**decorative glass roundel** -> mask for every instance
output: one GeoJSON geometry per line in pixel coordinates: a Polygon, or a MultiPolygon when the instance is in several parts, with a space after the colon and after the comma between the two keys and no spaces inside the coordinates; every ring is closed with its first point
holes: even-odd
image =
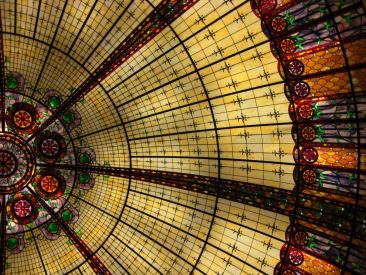
{"type": "Polygon", "coordinates": [[[94,177],[88,173],[76,173],[75,168],[77,162],[87,165],[93,165],[96,159],[94,150],[88,146],[76,147],[71,138],[71,132],[82,124],[79,112],[70,110],[44,130],[40,130],[39,126],[53,114],[62,103],[62,95],[55,90],[48,90],[43,97],[42,102],[36,101],[17,92],[24,89],[24,80],[20,74],[14,73],[8,80],[6,84],[5,105],[6,113],[3,119],[0,135],[0,194],[2,198],[0,204],[5,202],[6,214],[6,246],[10,253],[19,253],[27,243],[24,239],[24,231],[39,230],[35,235],[43,235],[45,239],[54,240],[58,238],[62,232],[60,224],[60,220],[72,227],[79,217],[78,204],[74,205],[70,200],[71,193],[77,192],[78,196],[83,196],[87,190],[94,186],[94,177]]]}
{"type": "Polygon", "coordinates": [[[0,152],[0,177],[7,177],[13,174],[13,173],[16,169],[16,157],[8,151],[2,150],[0,152]]]}
{"type": "Polygon", "coordinates": [[[22,139],[18,137],[11,133],[0,133],[0,193],[4,194],[8,194],[13,193],[20,190],[26,186],[32,179],[35,173],[35,161],[33,152],[30,146],[22,139]]]}

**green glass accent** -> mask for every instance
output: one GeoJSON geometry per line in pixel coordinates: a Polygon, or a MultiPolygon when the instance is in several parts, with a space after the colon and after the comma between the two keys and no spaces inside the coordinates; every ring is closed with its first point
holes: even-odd
{"type": "Polygon", "coordinates": [[[58,225],[55,223],[50,223],[47,228],[48,232],[54,234],[58,232],[58,225]]]}
{"type": "Polygon", "coordinates": [[[84,153],[80,155],[79,158],[81,163],[90,163],[91,160],[89,155],[85,153],[84,153]]]}
{"type": "Polygon", "coordinates": [[[49,99],[49,105],[52,109],[56,109],[60,106],[61,102],[60,98],[56,96],[51,96],[49,99]]]}
{"type": "Polygon", "coordinates": [[[7,247],[10,249],[15,249],[18,245],[18,239],[14,237],[10,237],[7,241],[7,247]]]}
{"type": "Polygon", "coordinates": [[[72,220],[73,216],[74,215],[70,212],[72,211],[66,210],[62,213],[62,216],[63,220],[68,221],[72,220]]]}
{"type": "Polygon", "coordinates": [[[18,82],[16,78],[12,76],[11,76],[7,78],[6,81],[6,86],[10,89],[16,89],[18,85],[18,82]]]}
{"type": "Polygon", "coordinates": [[[67,124],[71,124],[74,120],[74,114],[71,112],[66,112],[63,117],[63,121],[67,124]]]}
{"type": "Polygon", "coordinates": [[[86,173],[83,173],[78,176],[80,177],[78,177],[80,182],[85,183],[89,182],[90,178],[90,175],[86,173]]]}

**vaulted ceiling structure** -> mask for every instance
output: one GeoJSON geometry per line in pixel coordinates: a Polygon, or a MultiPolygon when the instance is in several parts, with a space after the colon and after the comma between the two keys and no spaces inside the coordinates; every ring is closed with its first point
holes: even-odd
{"type": "Polygon", "coordinates": [[[366,49],[365,6],[361,0],[251,0],[147,0],[35,1],[0,1],[0,119],[0,183],[1,207],[0,246],[1,274],[345,274],[366,274],[365,121],[366,49]]]}

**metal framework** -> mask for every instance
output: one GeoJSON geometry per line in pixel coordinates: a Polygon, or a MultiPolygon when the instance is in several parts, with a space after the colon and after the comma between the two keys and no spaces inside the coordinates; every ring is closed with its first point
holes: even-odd
{"type": "MultiPolygon", "coordinates": [[[[243,126],[219,126],[214,110],[213,101],[224,98],[223,95],[210,96],[203,79],[203,71],[213,65],[225,62],[235,55],[247,52],[254,47],[249,47],[228,56],[224,56],[205,66],[200,67],[196,65],[185,43],[199,32],[181,40],[170,24],[198,1],[171,1],[163,0],[156,8],[148,1],[154,9],[124,41],[92,72],[70,54],[99,1],[95,1],[71,46],[66,52],[55,47],[55,41],[69,1],[65,2],[51,42],[46,43],[35,37],[39,22],[38,12],[33,37],[17,33],[17,10],[14,11],[14,32],[4,32],[0,24],[0,35],[8,34],[33,40],[46,45],[48,50],[32,93],[33,98],[43,75],[52,50],[56,50],[72,60],[89,73],[88,77],[30,137],[28,141],[32,140],[73,107],[92,90],[99,85],[113,104],[116,111],[119,115],[120,123],[81,134],[73,139],[75,143],[105,132],[121,128],[127,134],[127,127],[144,119],[170,112],[180,108],[190,108],[199,103],[207,103],[212,123],[211,128],[187,130],[170,133],[150,134],[146,132],[146,136],[127,137],[130,168],[104,166],[53,164],[39,164],[40,167],[51,167],[66,170],[74,170],[102,176],[110,176],[129,179],[128,192],[138,193],[143,191],[133,190],[130,184],[134,180],[191,191],[215,197],[208,230],[207,238],[198,238],[202,243],[201,250],[193,264],[164,244],[160,244],[193,270],[200,270],[198,266],[206,246],[211,246],[220,251],[225,250],[207,242],[215,220],[219,199],[242,203],[289,216],[291,223],[289,230],[285,255],[290,254],[291,246],[303,249],[300,245],[292,244],[292,237],[299,229],[326,238],[346,247],[345,260],[340,263],[324,256],[325,261],[333,264],[343,271],[354,271],[353,267],[347,264],[353,249],[365,249],[365,232],[361,233],[356,232],[356,227],[366,206],[366,199],[361,193],[360,177],[366,173],[361,166],[361,150],[365,148],[361,141],[366,138],[361,130],[365,123],[365,117],[359,117],[358,102],[363,103],[365,98],[353,88],[352,73],[366,68],[366,64],[362,61],[350,64],[344,45],[349,40],[343,41],[342,31],[336,28],[336,35],[346,64],[342,66],[294,77],[285,71],[287,64],[281,53],[280,47],[277,42],[306,28],[313,28],[330,19],[337,26],[336,18],[363,7],[361,2],[357,1],[343,8],[333,11],[333,2],[325,1],[327,13],[279,34],[269,31],[269,39],[254,46],[263,45],[271,41],[279,63],[279,69],[284,75],[284,80],[248,89],[234,90],[229,96],[237,96],[237,105],[242,103],[239,95],[266,88],[270,89],[273,85],[285,83],[289,85],[298,80],[308,81],[347,72],[355,113],[354,117],[335,119],[327,117],[305,123],[311,126],[335,123],[335,127],[355,123],[357,132],[355,140],[345,147],[356,150],[357,166],[336,168],[345,180],[356,174],[356,186],[353,194],[344,190],[327,189],[308,185],[301,177],[303,170],[312,165],[298,161],[296,165],[291,162],[282,160],[283,153],[275,151],[274,155],[279,156],[278,161],[268,160],[254,160],[250,158],[251,150],[241,151],[242,158],[221,157],[220,138],[220,130],[241,130],[243,126]],[[130,143],[149,139],[171,137],[181,134],[190,135],[192,140],[199,139],[199,133],[212,132],[215,140],[216,156],[185,156],[184,159],[195,159],[198,167],[202,165],[199,160],[217,160],[217,177],[208,177],[185,173],[165,172],[159,170],[134,168],[132,164],[134,160],[145,159],[164,159],[166,155],[135,155],[131,152],[130,143]],[[193,65],[193,70],[161,84],[129,100],[116,104],[111,100],[111,93],[147,67],[181,45],[193,65]],[[156,91],[164,88],[189,76],[196,76],[203,89],[204,98],[198,101],[185,103],[179,106],[124,121],[117,110],[126,108],[135,101],[156,91]],[[294,174],[296,185],[292,191],[243,181],[223,179],[221,166],[224,161],[245,162],[247,174],[256,163],[296,167],[294,174]],[[166,28],[170,28],[179,43],[165,51],[137,70],[132,75],[108,89],[99,84],[103,81],[155,37],[166,28]],[[339,213],[340,219],[335,220],[335,213],[339,213]],[[346,209],[342,214],[338,209],[346,209]]],[[[44,201],[37,193],[33,193],[39,203],[43,206],[62,228],[68,237],[96,273],[101,274],[111,274],[95,253],[102,250],[111,257],[128,273],[124,266],[103,246],[109,239],[93,252],[86,244],[44,201]]],[[[295,121],[247,125],[245,129],[260,127],[273,127],[273,136],[281,136],[280,126],[294,125],[293,135],[299,137],[304,122],[295,115],[295,121]]],[[[1,35],[0,42],[0,69],[2,129],[5,129],[5,64],[3,50],[3,39],[1,35]]],[[[132,228],[148,240],[153,241],[151,237],[138,228],[121,219],[125,206],[118,218],[76,194],[71,195],[77,199],[120,222],[132,228]]],[[[5,274],[6,254],[5,239],[6,221],[5,198],[3,195],[0,256],[2,264],[1,274],[5,274]]],[[[266,11],[258,8],[259,1],[252,1],[254,9],[262,20],[265,29],[270,29],[269,23],[274,14],[267,18],[266,11]]],[[[209,24],[206,29],[249,2],[245,1],[209,24]]],[[[162,272],[141,256],[138,251],[131,250],[134,254],[153,268],[158,273],[162,272]]],[[[113,24],[111,30],[127,11],[133,1],[130,1],[113,24]]],[[[276,270],[280,273],[288,268],[287,256],[284,256],[282,265],[276,270]]],[[[263,272],[248,261],[232,256],[235,260],[243,262],[259,272],[263,272]]],[[[316,165],[317,170],[326,173],[330,171],[329,165],[316,165]]],[[[305,143],[297,139],[295,147],[299,152],[305,143]]],[[[131,205],[127,205],[126,209],[142,214],[143,212],[131,205]]],[[[290,97],[289,107],[297,108],[297,102],[290,97]]],[[[175,227],[191,237],[196,237],[190,231],[175,227]]],[[[335,185],[329,176],[322,182],[330,185],[335,185]]],[[[363,38],[364,32],[354,36],[354,41],[363,38]]],[[[108,35],[108,31],[101,41],[94,46],[96,50],[108,35]]],[[[312,146],[321,147],[323,143],[312,142],[312,146]]],[[[236,118],[245,124],[246,118],[242,116],[236,118]]],[[[168,156],[172,159],[181,160],[182,156],[168,156]]],[[[246,139],[247,133],[243,131],[239,135],[246,139]]],[[[281,170],[275,170],[274,175],[282,174],[281,170]]],[[[337,148],[337,143],[327,143],[337,148]]],[[[311,252],[314,257],[323,257],[311,252]]],[[[164,219],[157,220],[165,225],[164,219]]],[[[36,241],[37,251],[42,258],[36,241]]],[[[120,238],[112,232],[113,238],[120,238]]],[[[274,111],[270,116],[279,115],[274,111]]],[[[193,208],[197,212],[207,212],[193,208]]],[[[39,1],[38,11],[42,8],[39,1]]],[[[364,21],[358,27],[364,27],[364,21]]],[[[225,1],[227,6],[232,1],[225,1]]],[[[333,97],[334,102],[340,98],[333,97]]],[[[259,53],[255,58],[261,58],[259,53]]],[[[280,13],[286,8],[282,7],[280,13]]],[[[81,272],[80,266],[76,268],[81,272]]],[[[85,60],[91,57],[92,53],[85,60]]]]}
{"type": "MultiPolygon", "coordinates": [[[[5,72],[4,65],[5,67],[4,56],[4,51],[2,31],[3,31],[2,26],[2,16],[0,10],[0,68],[0,110],[2,123],[1,126],[3,130],[5,127],[5,119],[4,121],[5,113],[5,72]]],[[[0,259],[1,265],[0,270],[0,274],[4,274],[6,265],[6,250],[5,246],[6,238],[6,213],[5,198],[6,197],[2,196],[1,211],[1,220],[0,235],[1,233],[0,240],[0,259]]]]}
{"type": "MultiPolygon", "coordinates": [[[[172,1],[164,0],[154,9],[152,13],[147,16],[137,29],[132,31],[130,35],[115,49],[105,61],[101,63],[97,69],[67,98],[56,112],[45,122],[42,125],[29,139],[30,140],[40,132],[44,130],[49,126],[68,109],[78,102],[83,97],[94,88],[102,81],[142,47],[162,31],[168,24],[172,22],[185,11],[196,3],[199,0],[182,1],[176,0],[172,1]]],[[[38,83],[52,47],[57,32],[56,30],[48,52],[37,82],[35,89],[38,85],[38,83]]],[[[59,22],[61,22],[67,3],[66,0],[59,22]]]]}
{"type": "MultiPolygon", "coordinates": [[[[66,111],[76,103],[122,64],[142,47],[162,31],[166,27],[183,13],[195,4],[198,0],[185,1],[175,0],[164,0],[156,7],[152,6],[153,10],[142,22],[137,29],[132,31],[125,41],[120,44],[114,51],[89,77],[82,85],[73,92],[51,116],[48,120],[43,123],[27,140],[29,142],[47,128],[66,111]]],[[[44,200],[39,194],[28,188],[28,191],[34,195],[39,203],[55,220],[62,228],[70,240],[83,256],[97,274],[111,274],[107,267],[103,264],[95,254],[79,236],[74,231],[44,200]]],[[[2,36],[4,32],[0,24],[0,59],[1,65],[0,72],[1,96],[0,101],[1,109],[2,131],[5,131],[5,78],[3,44],[2,36]]],[[[5,195],[3,195],[1,217],[1,244],[0,248],[1,270],[0,274],[4,274],[6,266],[6,251],[5,240],[6,222],[5,195]]],[[[31,96],[33,97],[43,74],[59,29],[69,1],[65,1],[59,18],[58,23],[43,64],[31,96]]],[[[97,3],[96,0],[93,6],[79,33],[75,39],[67,54],[69,55],[76,41],[97,3]]],[[[132,3],[132,0],[115,23],[115,25],[132,3]]],[[[14,34],[16,34],[16,18],[17,12],[15,8],[14,34]]],[[[39,3],[38,10],[41,8],[41,0],[39,3]]],[[[37,29],[38,17],[35,29],[37,29]]],[[[38,245],[36,250],[39,252],[38,245]]],[[[2,20],[0,12],[0,21],[2,20]]],[[[35,37],[35,32],[33,38],[35,37]]]]}

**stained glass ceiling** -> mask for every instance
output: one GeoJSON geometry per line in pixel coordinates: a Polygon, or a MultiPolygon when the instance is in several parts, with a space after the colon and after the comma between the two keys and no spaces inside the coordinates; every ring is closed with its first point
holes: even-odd
{"type": "Polygon", "coordinates": [[[2,263],[1,274],[52,274],[57,273],[94,274],[365,274],[365,139],[364,76],[366,72],[365,11],[362,1],[327,0],[315,1],[269,0],[261,1],[217,0],[23,1],[0,1],[1,21],[1,113],[0,158],[1,224],[0,258],[2,263]]]}

